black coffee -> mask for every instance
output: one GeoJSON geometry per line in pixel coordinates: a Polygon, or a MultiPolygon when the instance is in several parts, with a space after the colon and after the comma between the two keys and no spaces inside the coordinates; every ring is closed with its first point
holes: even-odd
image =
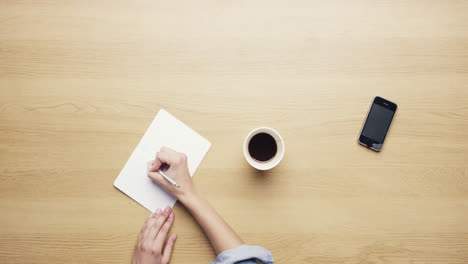
{"type": "Polygon", "coordinates": [[[265,162],[270,160],[276,155],[277,151],[277,147],[276,140],[270,135],[266,133],[259,133],[252,137],[249,143],[248,148],[250,156],[254,159],[260,162],[265,162]]]}

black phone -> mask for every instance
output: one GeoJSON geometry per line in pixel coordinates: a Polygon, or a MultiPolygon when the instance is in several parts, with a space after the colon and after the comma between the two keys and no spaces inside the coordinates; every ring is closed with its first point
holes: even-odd
{"type": "Polygon", "coordinates": [[[381,150],[395,113],[397,109],[397,105],[394,103],[383,98],[377,96],[375,97],[368,113],[360,134],[358,141],[360,144],[366,146],[366,147],[376,151],[380,151],[381,150]]]}

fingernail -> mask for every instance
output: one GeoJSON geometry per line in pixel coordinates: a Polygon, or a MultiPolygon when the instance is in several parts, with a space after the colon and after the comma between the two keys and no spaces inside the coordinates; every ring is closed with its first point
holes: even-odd
{"type": "Polygon", "coordinates": [[[170,207],[169,206],[165,208],[165,212],[168,213],[170,211],[170,207]]]}
{"type": "Polygon", "coordinates": [[[171,239],[176,240],[177,236],[178,235],[174,233],[173,236],[173,238],[171,239]]]}
{"type": "Polygon", "coordinates": [[[155,213],[155,215],[159,215],[161,213],[161,209],[159,208],[158,208],[155,213]]]}
{"type": "Polygon", "coordinates": [[[172,218],[174,217],[174,213],[172,211],[169,217],[172,218]]]}

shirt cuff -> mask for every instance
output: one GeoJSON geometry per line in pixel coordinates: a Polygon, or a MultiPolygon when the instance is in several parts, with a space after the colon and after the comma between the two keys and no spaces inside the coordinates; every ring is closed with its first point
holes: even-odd
{"type": "Polygon", "coordinates": [[[249,246],[244,244],[236,248],[227,250],[219,254],[215,260],[210,263],[213,264],[223,264],[246,263],[244,264],[251,263],[256,263],[255,260],[259,260],[261,263],[268,264],[273,264],[274,262],[271,252],[262,247],[256,246],[249,246]],[[247,260],[251,260],[253,262],[247,262],[247,260]]]}

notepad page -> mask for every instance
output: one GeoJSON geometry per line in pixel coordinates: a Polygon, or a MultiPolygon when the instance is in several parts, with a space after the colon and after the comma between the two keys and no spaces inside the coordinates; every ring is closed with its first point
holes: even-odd
{"type": "Polygon", "coordinates": [[[157,208],[173,207],[177,200],[156,183],[151,180],[147,175],[148,171],[147,166],[148,161],[154,160],[156,153],[164,146],[186,154],[187,156],[188,167],[191,177],[193,175],[211,146],[211,143],[189,127],[166,111],[161,109],[152,122],[137,146],[124,166],[114,183],[114,186],[134,200],[152,212],[155,212],[157,208]]]}

